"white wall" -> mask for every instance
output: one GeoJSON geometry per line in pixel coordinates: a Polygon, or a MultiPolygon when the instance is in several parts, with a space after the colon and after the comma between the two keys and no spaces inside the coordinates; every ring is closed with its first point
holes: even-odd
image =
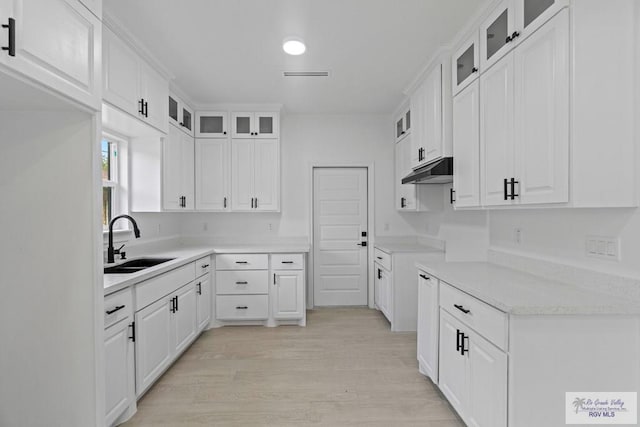
{"type": "Polygon", "coordinates": [[[97,196],[93,192],[98,173],[92,168],[97,161],[96,133],[91,118],[86,114],[66,112],[17,112],[3,111],[0,115],[0,330],[0,426],[93,426],[99,420],[97,402],[96,360],[103,359],[96,352],[95,312],[102,309],[95,304],[102,295],[102,290],[96,288],[97,196]]]}
{"type": "Polygon", "coordinates": [[[310,169],[312,163],[335,164],[355,163],[375,166],[375,227],[369,227],[378,235],[411,235],[416,233],[414,223],[420,223],[425,230],[424,219],[414,218],[398,214],[394,207],[394,150],[391,118],[385,115],[283,115],[281,127],[281,167],[282,171],[281,202],[281,213],[197,213],[183,214],[182,232],[186,234],[200,233],[218,236],[248,236],[262,238],[273,236],[284,237],[310,236],[310,169]]]}
{"type": "Polygon", "coordinates": [[[618,209],[553,209],[493,211],[490,214],[490,241],[492,246],[513,251],[519,251],[539,257],[547,257],[600,271],[640,278],[640,212],[636,209],[622,208],[618,209]],[[621,253],[621,262],[598,259],[585,255],[586,239],[588,235],[620,238],[621,253]],[[515,242],[515,228],[521,228],[521,245],[515,242]]]}

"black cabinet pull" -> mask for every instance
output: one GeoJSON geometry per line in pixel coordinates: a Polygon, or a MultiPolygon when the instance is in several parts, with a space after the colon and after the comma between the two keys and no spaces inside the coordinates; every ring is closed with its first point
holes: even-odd
{"type": "Polygon", "coordinates": [[[430,277],[427,276],[423,274],[420,274],[419,277],[423,279],[428,281],[431,280],[430,277]]]}
{"type": "Polygon", "coordinates": [[[276,275],[274,272],[273,277],[273,282],[275,286],[276,284],[276,275]]]}
{"type": "Polygon", "coordinates": [[[248,262],[246,261],[237,261],[234,263],[239,264],[248,264],[248,262]]]}
{"type": "Polygon", "coordinates": [[[504,199],[505,201],[508,200],[508,180],[506,177],[503,182],[504,185],[503,190],[504,199]]]}
{"type": "Polygon", "coordinates": [[[376,258],[380,260],[383,260],[383,258],[378,256],[376,258]]]}
{"type": "Polygon", "coordinates": [[[403,196],[401,199],[401,208],[405,208],[406,206],[406,200],[403,196]]]}
{"type": "Polygon", "coordinates": [[[144,103],[144,116],[148,118],[148,103],[146,100],[144,103]]]}
{"type": "Polygon", "coordinates": [[[258,199],[256,196],[255,201],[255,207],[257,210],[258,206],[258,199]]]}
{"type": "Polygon", "coordinates": [[[200,282],[196,285],[197,287],[197,293],[198,295],[202,295],[202,293],[201,282],[200,282]]]}
{"type": "Polygon", "coordinates": [[[223,202],[223,207],[226,208],[227,208],[227,197],[224,197],[223,202]]]}
{"type": "Polygon", "coordinates": [[[507,36],[505,40],[506,45],[507,44],[511,42],[513,41],[511,40],[513,40],[511,36],[507,36]]]}
{"type": "Polygon", "coordinates": [[[473,73],[477,73],[479,71],[477,67],[473,67],[471,71],[473,73]]]}
{"type": "Polygon", "coordinates": [[[171,304],[170,311],[171,313],[175,313],[175,298],[171,298],[171,304]]]}
{"type": "Polygon", "coordinates": [[[139,103],[139,109],[138,113],[142,115],[144,115],[144,100],[143,98],[138,101],[139,103]]]}
{"type": "Polygon", "coordinates": [[[8,24],[2,24],[2,28],[6,28],[8,31],[8,46],[2,47],[2,51],[7,51],[9,56],[15,57],[15,18],[8,18],[8,24]]]}
{"type": "Polygon", "coordinates": [[[519,181],[516,181],[515,178],[511,178],[510,182],[511,190],[510,198],[511,200],[515,200],[515,197],[519,197],[519,194],[516,194],[515,191],[515,184],[519,184],[519,181]]]}
{"type": "Polygon", "coordinates": [[[253,210],[254,206],[254,198],[251,198],[251,207],[253,210]]]}
{"type": "Polygon", "coordinates": [[[456,346],[456,352],[460,352],[462,347],[461,340],[461,338],[464,334],[458,329],[457,328],[456,346]]]}
{"type": "Polygon", "coordinates": [[[469,340],[469,336],[464,335],[464,333],[462,334],[461,343],[461,355],[464,356],[464,354],[469,352],[469,348],[465,348],[465,340],[469,340]]]}
{"type": "Polygon", "coordinates": [[[209,264],[204,264],[200,267],[203,269],[205,269],[209,267],[211,265],[209,264]]]}
{"type": "Polygon", "coordinates": [[[454,196],[456,192],[452,187],[450,190],[450,204],[454,204],[456,200],[454,196]]]}
{"type": "Polygon", "coordinates": [[[381,269],[378,269],[378,271],[377,278],[380,279],[382,278],[382,274],[381,269]]]}
{"type": "Polygon", "coordinates": [[[128,326],[131,327],[132,333],[130,337],[128,338],[133,342],[135,342],[136,339],[135,334],[135,321],[128,326]]]}
{"type": "Polygon", "coordinates": [[[225,131],[224,130],[223,135],[227,135],[227,132],[225,131]]]}
{"type": "Polygon", "coordinates": [[[246,281],[236,281],[235,283],[238,285],[246,285],[249,283],[246,281]]]}
{"type": "Polygon", "coordinates": [[[469,309],[465,309],[464,306],[456,304],[454,304],[454,307],[459,310],[465,314],[469,314],[471,311],[469,309]]]}
{"type": "Polygon", "coordinates": [[[179,299],[177,295],[175,298],[175,310],[178,311],[179,311],[179,299]]]}
{"type": "Polygon", "coordinates": [[[280,263],[285,264],[294,264],[294,262],[292,261],[283,261],[280,263]]]}
{"type": "Polygon", "coordinates": [[[121,306],[116,306],[115,308],[111,310],[107,310],[106,313],[108,315],[110,315],[126,307],[124,306],[126,305],[119,305],[121,306]]]}
{"type": "Polygon", "coordinates": [[[517,31],[516,31],[512,33],[511,38],[513,40],[514,40],[520,36],[520,33],[517,31]]]}
{"type": "Polygon", "coordinates": [[[236,309],[240,310],[244,310],[248,309],[248,306],[236,306],[236,309]]]}

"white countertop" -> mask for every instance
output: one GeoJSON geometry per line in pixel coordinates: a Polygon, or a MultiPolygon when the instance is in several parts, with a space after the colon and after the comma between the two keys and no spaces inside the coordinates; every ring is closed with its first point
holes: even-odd
{"type": "Polygon", "coordinates": [[[124,274],[103,274],[104,294],[108,295],[159,275],[183,265],[212,254],[235,253],[306,253],[310,251],[310,246],[301,243],[295,244],[274,244],[262,243],[260,244],[225,245],[215,246],[188,246],[178,247],[171,249],[156,251],[150,251],[143,256],[132,257],[131,259],[146,257],[163,258],[176,258],[171,261],[147,268],[136,273],[124,274]]]}
{"type": "Polygon", "coordinates": [[[502,311],[515,315],[564,315],[597,314],[640,314],[640,304],[566,283],[555,281],[485,262],[448,262],[432,260],[425,260],[416,264],[418,268],[502,311]]]}

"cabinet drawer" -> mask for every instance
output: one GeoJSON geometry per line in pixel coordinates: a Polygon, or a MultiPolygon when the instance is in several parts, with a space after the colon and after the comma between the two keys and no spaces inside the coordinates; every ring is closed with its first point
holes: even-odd
{"type": "Polygon", "coordinates": [[[375,248],[374,253],[374,261],[381,265],[384,268],[389,271],[390,271],[392,267],[391,260],[391,255],[377,248],[375,248]]]}
{"type": "Polygon", "coordinates": [[[506,313],[498,310],[470,295],[463,292],[441,281],[440,294],[440,306],[456,318],[470,327],[500,348],[506,351],[507,347],[508,319],[506,313]]]}
{"type": "Polygon", "coordinates": [[[216,295],[235,294],[267,294],[269,285],[268,280],[268,271],[264,270],[254,271],[237,271],[230,270],[226,271],[216,271],[216,295]]]}
{"type": "Polygon", "coordinates": [[[268,270],[268,254],[223,254],[216,256],[216,270],[259,270],[261,269],[268,270]]]}
{"type": "Polygon", "coordinates": [[[210,256],[209,256],[199,259],[195,262],[196,273],[196,277],[199,277],[204,275],[210,273],[210,272],[212,268],[212,260],[210,256]]]}
{"type": "Polygon", "coordinates": [[[104,325],[105,329],[114,324],[132,315],[133,311],[133,305],[132,292],[130,288],[128,288],[110,295],[106,296],[104,300],[104,325]]]}
{"type": "Polygon", "coordinates": [[[302,270],[304,267],[304,258],[303,254],[273,254],[271,257],[271,268],[274,270],[302,270]]]}
{"type": "Polygon", "coordinates": [[[137,311],[149,305],[174,291],[195,279],[195,261],[143,282],[135,286],[136,305],[135,310],[137,311]]]}
{"type": "Polygon", "coordinates": [[[263,320],[267,319],[269,314],[268,303],[268,295],[224,295],[216,297],[216,317],[220,320],[263,320]]]}

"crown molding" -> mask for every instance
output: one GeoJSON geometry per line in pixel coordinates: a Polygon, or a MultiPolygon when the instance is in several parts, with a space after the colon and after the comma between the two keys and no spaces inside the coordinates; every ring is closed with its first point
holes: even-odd
{"type": "Polygon", "coordinates": [[[107,26],[112,31],[123,41],[128,45],[139,55],[166,79],[170,81],[175,79],[175,75],[149,51],[140,40],[133,35],[122,23],[120,20],[105,10],[103,13],[103,25],[107,26]]]}

